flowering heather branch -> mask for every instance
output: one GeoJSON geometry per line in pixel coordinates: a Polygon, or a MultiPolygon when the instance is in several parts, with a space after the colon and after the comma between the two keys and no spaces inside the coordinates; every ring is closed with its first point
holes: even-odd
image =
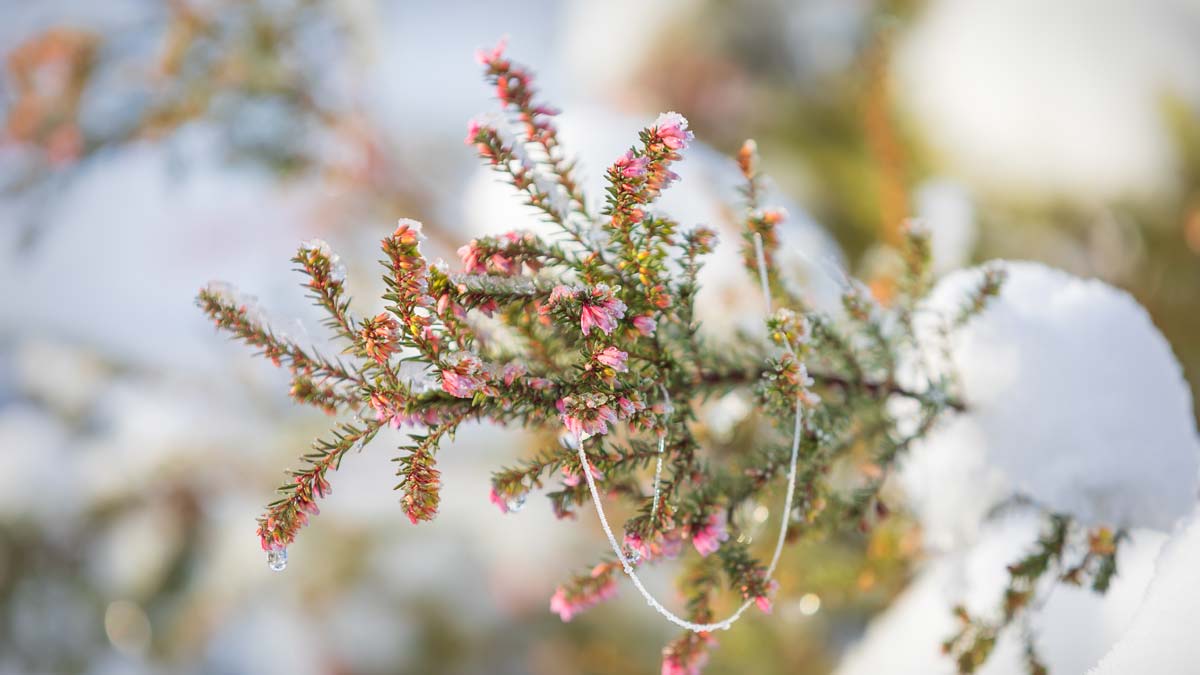
{"type": "Polygon", "coordinates": [[[277,366],[285,365],[299,377],[310,378],[315,375],[325,382],[331,380],[343,383],[363,383],[362,377],[340,362],[327,360],[315,351],[307,351],[286,338],[278,336],[267,326],[252,300],[238,297],[229,286],[215,283],[201,290],[197,298],[197,305],[213,320],[217,327],[228,332],[234,337],[255,348],[277,366]]]}
{"type": "Polygon", "coordinates": [[[314,239],[302,245],[293,262],[299,265],[299,270],[309,278],[307,286],[310,290],[310,297],[316,304],[327,312],[326,325],[352,344],[356,341],[354,328],[349,313],[349,299],[344,297],[345,270],[340,261],[340,257],[332,251],[327,243],[321,240],[314,239]]]}
{"type": "MultiPolygon", "coordinates": [[[[614,594],[623,571],[679,557],[687,571],[679,580],[690,622],[708,625],[723,592],[769,613],[777,587],[760,547],[751,545],[745,515],[787,480],[792,501],[779,510],[781,542],[801,540],[809,531],[868,530],[889,512],[879,496],[890,469],[909,447],[947,414],[963,408],[946,377],[898,385],[895,366],[916,337],[904,317],[927,290],[928,240],[915,228],[903,303],[884,308],[854,284],[844,294],[844,316],[825,315],[790,296],[777,274],[780,210],[762,205],[756,146],[747,142],[736,158],[745,179],[744,248],[752,275],[766,274],[774,312],[765,319],[766,340],[743,335],[717,349],[702,337],[694,320],[698,273],[717,242],[711,229],[686,228],[655,208],[657,197],[679,177],[672,171],[694,138],[683,115],[665,112],[639,134],[638,143],[608,166],[608,200],[602,214],[592,218],[553,124],[554,110],[536,101],[531,74],[505,57],[502,45],[479,57],[509,119],[471,122],[467,142],[571,240],[562,246],[524,231],[474,239],[459,248],[457,268],[429,263],[421,250],[421,224],[405,218],[382,242],[386,311],[361,320],[351,316],[338,257],[323,242],[306,243],[294,259],[333,333],[346,344],[347,366],[276,336],[248,306],[217,287],[200,291],[199,304],[219,326],[293,372],[292,396],[335,415],[373,411],[370,422],[343,423],[304,460],[260,522],[262,546],[279,555],[329,492],[328,470],[336,469],[347,450],[369,442],[381,427],[417,427],[396,460],[403,510],[413,524],[433,518],[440,504],[441,476],[434,459],[438,446],[467,420],[484,420],[542,431],[557,439],[516,466],[497,471],[487,498],[503,513],[518,512],[533,491],[544,491],[556,516],[569,518],[594,495],[624,502],[630,515],[613,543],[624,550],[559,586],[549,607],[566,621],[614,594]],[[708,400],[733,391],[752,397],[757,411],[737,421],[739,443],[726,446],[710,432],[705,411],[708,400]],[[887,403],[897,397],[915,400],[921,409],[915,429],[903,434],[887,403]],[[834,484],[827,476],[838,469],[847,479],[834,484]],[[873,469],[860,470],[864,455],[873,469]]],[[[702,629],[672,642],[664,652],[663,673],[697,673],[715,641],[702,629]]],[[[966,301],[959,323],[980,310],[1002,281],[997,276],[966,301]]]]}
{"type": "Polygon", "coordinates": [[[523,130],[525,140],[536,145],[541,150],[543,163],[547,166],[581,215],[588,217],[586,200],[574,174],[574,162],[566,156],[559,141],[557,129],[553,123],[553,118],[559,111],[554,107],[534,102],[533,75],[529,70],[504,58],[506,40],[502,40],[494,49],[479,49],[476,55],[477,62],[485,68],[485,77],[496,89],[496,97],[507,110],[516,114],[523,130]]]}
{"type": "Polygon", "coordinates": [[[570,621],[572,617],[596,604],[615,596],[616,592],[616,576],[620,570],[619,563],[601,563],[592,568],[590,574],[576,577],[569,583],[557,588],[550,601],[551,611],[557,613],[564,622],[570,621]]]}
{"type": "Polygon", "coordinates": [[[331,469],[336,470],[346,452],[353,448],[362,447],[372,439],[380,427],[380,422],[368,422],[360,426],[342,423],[334,433],[332,440],[319,440],[314,445],[313,452],[303,456],[302,460],[307,464],[306,468],[288,472],[294,480],[281,486],[278,490],[282,497],[269,505],[266,514],[259,519],[258,534],[262,548],[267,551],[283,551],[294,539],[299,529],[307,525],[309,516],[320,514],[316,500],[326,496],[332,491],[325,474],[331,469]]]}
{"type": "Polygon", "coordinates": [[[403,448],[409,451],[407,455],[394,459],[400,464],[396,474],[402,479],[396,487],[404,492],[402,503],[406,514],[413,524],[432,519],[436,514],[439,503],[440,473],[434,466],[433,453],[442,439],[448,435],[452,435],[459,425],[467,416],[465,412],[454,415],[451,419],[436,425],[425,435],[412,435],[413,445],[403,448]]]}

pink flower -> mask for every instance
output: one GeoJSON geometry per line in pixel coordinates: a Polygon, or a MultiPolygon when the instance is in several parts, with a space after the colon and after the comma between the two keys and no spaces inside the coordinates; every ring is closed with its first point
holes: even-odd
{"type": "Polygon", "coordinates": [[[680,179],[679,174],[664,168],[659,175],[660,181],[659,189],[665,189],[680,179]]]}
{"type": "Polygon", "coordinates": [[[523,376],[526,372],[525,366],[518,363],[509,363],[504,366],[501,374],[503,381],[506,386],[511,386],[516,379],[523,376]]]}
{"type": "Polygon", "coordinates": [[[446,368],[441,371],[443,390],[452,395],[459,398],[470,398],[478,391],[484,391],[485,393],[494,393],[494,389],[489,387],[487,385],[486,373],[482,364],[478,358],[470,354],[462,354],[451,367],[446,368]]]}
{"type": "Polygon", "coordinates": [[[724,512],[715,509],[709,515],[703,526],[692,533],[692,542],[697,552],[704,557],[718,550],[721,543],[729,538],[726,528],[726,520],[724,512]]]}
{"type": "Polygon", "coordinates": [[[566,299],[575,298],[577,291],[567,286],[559,285],[552,290],[547,302],[548,305],[553,305],[566,299]]]}
{"type": "Polygon", "coordinates": [[[641,560],[649,560],[652,554],[652,550],[648,543],[643,540],[640,536],[635,533],[627,533],[624,538],[623,543],[626,548],[637,553],[641,560]]]}
{"type": "Polygon", "coordinates": [[[488,300],[478,305],[477,309],[486,316],[490,318],[498,308],[498,304],[494,298],[489,298],[488,300]]]}
{"type": "Polygon", "coordinates": [[[494,487],[490,489],[489,500],[499,508],[502,513],[508,513],[509,510],[505,499],[497,493],[496,489],[494,487]]]}
{"type": "Polygon", "coordinates": [[[655,122],[655,133],[665,146],[673,150],[684,149],[694,139],[694,134],[688,130],[688,121],[681,115],[675,112],[668,112],[659,115],[655,122]]]}
{"type": "Polygon", "coordinates": [[[507,275],[513,274],[515,266],[512,258],[506,255],[499,253],[495,253],[488,260],[489,265],[495,270],[502,274],[507,275]]]}
{"type": "Polygon", "coordinates": [[[686,656],[671,654],[665,656],[662,663],[661,675],[700,675],[708,660],[707,652],[697,650],[686,656]]]}
{"type": "Polygon", "coordinates": [[[673,532],[667,534],[660,545],[660,551],[661,555],[669,559],[674,559],[678,557],[682,551],[684,545],[682,537],[677,533],[673,532]]]}
{"type": "Polygon", "coordinates": [[[469,375],[465,375],[449,370],[442,372],[444,391],[458,398],[471,398],[476,390],[480,389],[480,382],[469,375]]]}
{"type": "Polygon", "coordinates": [[[363,342],[364,348],[368,355],[380,364],[386,363],[391,354],[396,351],[397,346],[399,323],[386,312],[382,312],[373,318],[364,320],[359,334],[363,342]]]}
{"type": "Polygon", "coordinates": [[[478,64],[483,65],[490,65],[502,59],[505,50],[507,46],[508,39],[506,35],[499,40],[495,47],[490,49],[486,48],[481,48],[476,51],[475,58],[478,64]]]}
{"type": "Polygon", "coordinates": [[[647,157],[635,157],[631,151],[628,151],[614,163],[614,167],[619,171],[620,175],[626,178],[635,178],[645,175],[649,161],[647,157]]]}
{"type": "Polygon", "coordinates": [[[659,558],[676,559],[682,550],[682,541],[677,532],[671,532],[662,536],[658,536],[653,540],[647,540],[634,533],[627,533],[624,538],[623,543],[629,549],[637,552],[640,556],[642,561],[649,561],[659,558]]]}
{"type": "Polygon", "coordinates": [[[563,423],[567,431],[581,440],[597,434],[607,434],[609,423],[616,423],[618,419],[615,413],[608,404],[605,395],[591,394],[577,398],[569,396],[559,400],[556,405],[563,423]]]}
{"type": "Polygon", "coordinates": [[[438,354],[441,339],[440,335],[434,332],[431,326],[425,326],[422,332],[422,337],[429,346],[434,354],[438,354]]]}
{"type": "Polygon", "coordinates": [[[377,420],[384,422],[394,429],[398,429],[404,425],[415,425],[422,424],[428,426],[436,424],[441,420],[437,410],[427,409],[421,412],[406,413],[402,402],[393,399],[382,393],[376,392],[371,395],[370,404],[376,415],[377,420]]]}
{"type": "MultiPolygon", "coordinates": [[[[564,465],[561,470],[563,477],[563,482],[565,486],[574,487],[580,484],[582,477],[571,467],[564,465]]],[[[598,481],[603,480],[604,474],[597,469],[594,465],[589,463],[588,467],[594,480],[598,481]]]]}
{"type": "Polygon", "coordinates": [[[540,391],[547,390],[553,387],[554,383],[550,380],[545,378],[535,377],[533,378],[529,378],[526,382],[527,385],[532,388],[540,391]]]}
{"type": "Polygon", "coordinates": [[[626,364],[628,353],[613,346],[609,346],[593,355],[596,361],[619,372],[627,372],[627,366],[626,364]]]}
{"type": "Polygon", "coordinates": [[[488,127],[477,118],[472,118],[468,123],[466,136],[464,140],[464,145],[474,145],[479,142],[478,140],[479,132],[483,129],[488,127]]]}
{"type": "Polygon", "coordinates": [[[772,602],[769,595],[775,592],[779,586],[778,582],[774,580],[770,580],[766,585],[764,594],[753,598],[755,605],[764,613],[770,614],[772,610],[772,602]]]}
{"type": "Polygon", "coordinates": [[[486,273],[486,267],[481,258],[481,251],[476,240],[472,240],[471,242],[459,248],[457,252],[464,265],[466,274],[486,273]]]}
{"type": "Polygon", "coordinates": [[[640,315],[632,319],[632,323],[636,330],[643,336],[653,336],[656,330],[657,323],[653,316],[648,315],[640,315]]]}
{"type": "Polygon", "coordinates": [[[619,397],[617,403],[621,418],[625,419],[645,409],[645,404],[639,400],[634,400],[624,397],[619,397]]]}
{"type": "Polygon", "coordinates": [[[608,335],[616,327],[616,319],[608,312],[600,306],[594,306],[586,305],[581,308],[581,329],[584,335],[589,335],[593,327],[597,327],[608,335]]]}
{"type": "Polygon", "coordinates": [[[586,584],[572,593],[568,592],[566,588],[559,586],[550,601],[550,610],[559,615],[562,621],[568,622],[576,615],[590,608],[603,601],[614,597],[616,593],[616,581],[610,574],[593,584],[586,584]]]}
{"type": "Polygon", "coordinates": [[[625,316],[626,306],[622,301],[613,296],[612,292],[604,285],[598,285],[590,291],[583,301],[580,323],[583,334],[588,336],[593,328],[598,328],[606,334],[610,334],[616,328],[618,320],[625,316]]]}

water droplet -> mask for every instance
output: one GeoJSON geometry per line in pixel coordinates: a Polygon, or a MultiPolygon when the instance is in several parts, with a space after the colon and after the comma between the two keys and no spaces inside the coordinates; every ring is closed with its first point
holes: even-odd
{"type": "Polygon", "coordinates": [[[624,550],[624,556],[629,565],[637,565],[641,560],[641,554],[637,549],[628,547],[624,550]]]}
{"type": "Polygon", "coordinates": [[[267,559],[269,568],[273,571],[280,572],[286,569],[288,561],[288,554],[286,549],[281,548],[268,551],[268,555],[267,559]]]}
{"type": "Polygon", "coordinates": [[[506,507],[509,512],[518,512],[524,508],[526,501],[526,494],[520,494],[515,496],[509,497],[506,501],[506,507]]]}
{"type": "Polygon", "coordinates": [[[579,447],[579,441],[575,434],[565,431],[560,434],[558,439],[561,446],[570,450],[577,450],[579,447]]]}

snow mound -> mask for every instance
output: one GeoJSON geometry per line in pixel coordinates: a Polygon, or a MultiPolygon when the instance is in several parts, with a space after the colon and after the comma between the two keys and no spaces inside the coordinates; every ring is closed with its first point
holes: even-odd
{"type": "Polygon", "coordinates": [[[1196,572],[1200,567],[1200,515],[1194,515],[1187,524],[1162,549],[1143,602],[1134,617],[1131,625],[1114,647],[1095,668],[1089,671],[1089,675],[1113,675],[1138,672],[1153,673],[1160,675],[1182,675],[1195,672],[1200,659],[1200,643],[1195,640],[1195,617],[1200,611],[1200,586],[1196,582],[1196,572]]]}
{"type": "MultiPolygon", "coordinates": [[[[960,628],[951,608],[962,603],[972,615],[992,616],[997,612],[1008,577],[1006,566],[1030,550],[1046,521],[1036,514],[1024,511],[986,525],[973,548],[933,561],[888,608],[871,623],[862,639],[847,651],[835,675],[873,675],[880,672],[896,675],[951,675],[957,672],[953,659],[942,653],[941,644],[960,628]]],[[[1052,673],[1080,673],[1109,649],[1126,630],[1151,579],[1155,558],[1166,538],[1158,532],[1138,530],[1118,550],[1118,574],[1103,597],[1086,588],[1059,585],[1049,594],[1045,605],[1030,616],[1039,654],[1052,673]]],[[[1026,672],[1019,626],[1013,626],[1002,634],[988,662],[978,671],[979,675],[1016,675],[1026,672]]]]}
{"type": "MultiPolygon", "coordinates": [[[[1009,277],[999,297],[981,314],[949,338],[948,352],[968,408],[916,446],[904,463],[900,478],[934,546],[952,546],[970,537],[988,511],[1015,494],[1025,496],[1053,511],[1070,514],[1084,523],[1170,530],[1175,520],[1191,512],[1196,501],[1200,452],[1189,389],[1171,349],[1144,309],[1128,294],[1096,280],[1084,280],[1032,262],[1003,262],[1009,277]]],[[[935,373],[946,366],[934,335],[948,317],[953,317],[982,276],[979,268],[948,274],[931,293],[918,329],[925,337],[925,357],[935,373]]]]}

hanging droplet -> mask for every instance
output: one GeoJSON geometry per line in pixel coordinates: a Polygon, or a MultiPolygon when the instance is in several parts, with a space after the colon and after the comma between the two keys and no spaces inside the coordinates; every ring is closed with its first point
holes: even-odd
{"type": "Polygon", "coordinates": [[[579,447],[579,441],[577,436],[573,433],[565,431],[559,435],[558,441],[563,448],[571,450],[577,450],[579,447]]]}
{"type": "Polygon", "coordinates": [[[631,565],[637,565],[641,560],[641,553],[636,548],[626,547],[624,554],[626,561],[631,565]]]}
{"type": "Polygon", "coordinates": [[[285,548],[269,550],[267,558],[269,568],[273,571],[280,572],[286,569],[288,562],[288,554],[285,548]]]}
{"type": "Polygon", "coordinates": [[[518,512],[524,508],[526,501],[526,494],[519,494],[506,499],[506,507],[509,512],[518,512]]]}

